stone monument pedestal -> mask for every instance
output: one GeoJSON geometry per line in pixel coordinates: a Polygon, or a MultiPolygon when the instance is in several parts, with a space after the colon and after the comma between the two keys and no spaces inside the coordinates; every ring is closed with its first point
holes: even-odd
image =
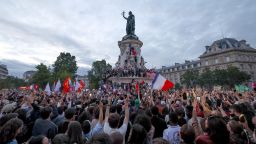
{"type": "Polygon", "coordinates": [[[151,83],[152,79],[152,78],[147,77],[147,68],[145,67],[145,63],[144,59],[141,55],[141,48],[143,44],[136,35],[127,35],[123,37],[121,41],[118,41],[118,45],[120,49],[120,55],[119,55],[117,63],[115,64],[115,68],[112,70],[116,72],[116,75],[113,76],[108,79],[112,81],[112,82],[121,84],[124,83],[124,84],[131,83],[133,80],[138,81],[143,81],[147,83],[151,83]]]}

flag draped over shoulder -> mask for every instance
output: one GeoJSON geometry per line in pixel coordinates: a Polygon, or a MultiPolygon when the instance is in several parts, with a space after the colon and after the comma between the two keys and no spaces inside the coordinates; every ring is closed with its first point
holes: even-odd
{"type": "Polygon", "coordinates": [[[161,75],[160,74],[156,74],[152,82],[152,89],[167,91],[171,88],[173,88],[174,84],[172,82],[165,78],[161,75]]]}

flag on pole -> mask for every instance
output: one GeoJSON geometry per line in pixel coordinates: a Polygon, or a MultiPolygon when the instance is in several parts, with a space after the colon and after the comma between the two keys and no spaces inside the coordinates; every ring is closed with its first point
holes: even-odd
{"type": "Polygon", "coordinates": [[[51,92],[49,82],[48,82],[46,86],[44,91],[45,91],[48,96],[52,95],[51,94],[51,92]]]}
{"type": "Polygon", "coordinates": [[[256,88],[256,82],[252,82],[252,87],[253,89],[256,88]]]}
{"type": "Polygon", "coordinates": [[[244,92],[249,90],[249,88],[247,86],[243,85],[235,85],[235,87],[236,91],[240,92],[244,92]]]}
{"type": "Polygon", "coordinates": [[[68,77],[64,80],[63,87],[63,91],[64,93],[68,93],[70,91],[70,87],[69,83],[70,77],[68,77]]]}
{"type": "Polygon", "coordinates": [[[165,78],[161,75],[160,74],[156,74],[152,82],[152,89],[167,91],[175,85],[170,81],[165,78]]]}
{"type": "Polygon", "coordinates": [[[85,82],[82,80],[80,80],[78,91],[78,92],[82,92],[81,91],[85,86],[85,82]]]}
{"type": "Polygon", "coordinates": [[[34,84],[32,84],[31,86],[30,84],[29,90],[33,90],[34,88],[34,84]]]}
{"type": "Polygon", "coordinates": [[[79,87],[80,89],[80,84],[78,80],[76,80],[75,83],[75,91],[78,91],[79,87]]]}
{"type": "Polygon", "coordinates": [[[52,90],[54,90],[56,85],[56,81],[54,81],[52,86],[52,90]]]}
{"type": "Polygon", "coordinates": [[[137,82],[135,86],[136,91],[138,94],[139,90],[139,83],[137,82]]]}
{"type": "Polygon", "coordinates": [[[58,80],[55,86],[54,91],[55,92],[59,92],[60,91],[61,85],[60,80],[58,80]]]}
{"type": "Polygon", "coordinates": [[[34,90],[37,91],[39,90],[39,85],[38,84],[34,84],[34,90]]]}

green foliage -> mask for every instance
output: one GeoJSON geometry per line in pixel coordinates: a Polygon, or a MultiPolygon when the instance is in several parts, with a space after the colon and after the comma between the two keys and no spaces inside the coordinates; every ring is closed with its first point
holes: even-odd
{"type": "Polygon", "coordinates": [[[182,84],[184,84],[189,87],[191,86],[191,80],[195,80],[195,84],[208,89],[211,89],[216,85],[224,87],[228,87],[230,88],[237,84],[242,84],[242,83],[247,81],[250,80],[250,75],[249,75],[245,72],[241,71],[236,67],[231,66],[226,69],[216,69],[212,71],[208,69],[205,69],[199,76],[198,72],[188,71],[185,72],[182,76],[182,84]]]}
{"type": "Polygon", "coordinates": [[[105,60],[100,60],[102,61],[94,61],[92,65],[92,69],[88,72],[88,76],[90,83],[91,88],[98,88],[99,86],[99,81],[103,80],[104,82],[107,78],[106,73],[107,71],[111,71],[112,67],[109,63],[108,65],[105,60]]]}
{"type": "Polygon", "coordinates": [[[251,77],[246,72],[240,71],[239,70],[237,67],[228,67],[227,71],[228,85],[234,87],[234,85],[239,84],[241,84],[246,81],[250,80],[251,77]]]}
{"type": "Polygon", "coordinates": [[[174,85],[175,90],[181,90],[182,88],[181,84],[179,83],[175,83],[175,87],[174,85]]]}
{"type": "Polygon", "coordinates": [[[181,83],[187,85],[185,86],[190,88],[196,86],[197,82],[198,84],[199,71],[197,70],[187,70],[181,77],[181,83]]]}
{"type": "Polygon", "coordinates": [[[0,90],[3,89],[17,88],[21,86],[25,86],[28,84],[22,79],[20,79],[16,77],[10,76],[9,76],[5,79],[0,79],[0,90]]]}
{"type": "Polygon", "coordinates": [[[37,84],[40,86],[38,87],[44,88],[46,85],[51,79],[51,74],[49,68],[47,68],[47,66],[42,63],[36,66],[37,71],[36,72],[33,76],[31,82],[32,83],[37,84]]]}
{"type": "Polygon", "coordinates": [[[61,52],[59,56],[58,56],[56,61],[54,62],[53,67],[53,74],[54,72],[53,76],[54,80],[57,80],[59,78],[62,80],[66,78],[68,76],[75,77],[75,75],[77,71],[78,68],[76,62],[76,57],[71,55],[70,53],[61,52]]]}
{"type": "Polygon", "coordinates": [[[202,87],[211,88],[214,84],[215,79],[214,81],[214,77],[213,73],[215,72],[210,71],[208,68],[204,70],[203,73],[200,74],[199,78],[198,82],[199,80],[198,84],[202,87]]]}

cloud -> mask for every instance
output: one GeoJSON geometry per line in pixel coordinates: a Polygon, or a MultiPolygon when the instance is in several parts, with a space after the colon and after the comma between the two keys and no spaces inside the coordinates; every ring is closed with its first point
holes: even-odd
{"type": "Polygon", "coordinates": [[[24,72],[25,71],[32,70],[36,70],[34,65],[31,65],[24,63],[14,60],[11,60],[3,59],[2,58],[1,63],[3,63],[8,66],[8,71],[10,75],[18,76],[18,77],[22,78],[22,76],[24,72]]]}
{"type": "Polygon", "coordinates": [[[112,0],[111,2],[100,0],[89,0],[85,1],[81,0],[72,1],[66,0],[60,0],[32,1],[34,0],[22,1],[9,0],[0,2],[0,62],[7,64],[10,74],[20,75],[26,70],[33,69],[33,66],[42,62],[51,65],[56,59],[60,52],[69,52],[76,57],[79,68],[78,73],[85,74],[90,68],[93,61],[98,60],[105,59],[114,66],[120,52],[117,43],[125,34],[125,27],[126,21],[122,18],[121,13],[124,9],[127,13],[130,9],[135,14],[136,26],[136,34],[143,43],[142,54],[147,64],[147,68],[156,67],[158,68],[164,65],[170,66],[176,62],[183,62],[184,60],[197,59],[205,50],[204,45],[210,45],[213,41],[226,37],[231,37],[239,40],[244,39],[252,46],[256,47],[255,15],[256,11],[255,5],[256,1],[248,0],[232,0],[214,1],[208,0],[186,1],[175,0],[169,1],[164,1],[144,0],[138,1],[134,0],[128,1],[112,0]],[[14,68],[17,63],[19,69],[14,68]]]}

